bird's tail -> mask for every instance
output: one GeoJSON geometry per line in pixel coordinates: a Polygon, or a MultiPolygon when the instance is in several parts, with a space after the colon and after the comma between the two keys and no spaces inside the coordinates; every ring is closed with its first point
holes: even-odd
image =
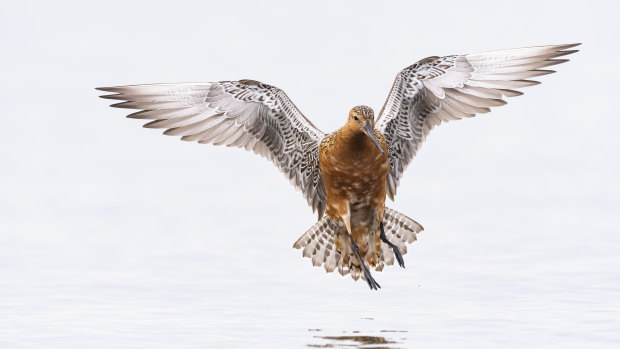
{"type": "MultiPolygon", "coordinates": [[[[303,249],[303,256],[311,258],[314,266],[323,266],[326,272],[332,272],[337,269],[342,276],[350,273],[354,280],[364,279],[364,275],[358,260],[352,250],[345,225],[340,219],[331,218],[326,215],[316,223],[296,241],[293,247],[299,249],[303,249]]],[[[398,247],[403,255],[407,252],[407,244],[417,241],[417,234],[423,230],[422,226],[412,219],[400,213],[386,207],[384,211],[383,223],[386,236],[389,241],[398,247]]],[[[393,265],[395,257],[393,251],[389,246],[378,239],[379,232],[376,232],[376,239],[368,239],[367,246],[362,250],[369,251],[364,257],[366,264],[378,271],[382,270],[385,264],[393,265]]]]}

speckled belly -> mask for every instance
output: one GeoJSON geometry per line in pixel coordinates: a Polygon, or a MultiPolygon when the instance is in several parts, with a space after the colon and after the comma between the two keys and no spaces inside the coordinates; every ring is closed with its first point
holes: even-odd
{"type": "MultiPolygon", "coordinates": [[[[368,166],[357,168],[354,163],[349,163],[346,171],[324,171],[324,179],[327,197],[327,214],[333,217],[342,217],[349,213],[352,231],[363,230],[373,233],[377,228],[382,215],[386,196],[386,178],[387,169],[383,166],[368,166]]],[[[326,168],[334,169],[328,165],[326,168]]]]}

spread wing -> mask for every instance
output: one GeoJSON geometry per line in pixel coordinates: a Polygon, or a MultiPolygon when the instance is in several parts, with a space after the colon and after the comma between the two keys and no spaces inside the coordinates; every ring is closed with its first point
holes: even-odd
{"type": "Polygon", "coordinates": [[[285,175],[297,189],[301,190],[309,205],[322,216],[325,209],[325,191],[318,163],[318,145],[324,134],[305,118],[284,92],[278,88],[252,80],[240,80],[209,83],[192,83],[137,85],[97,88],[114,94],[100,96],[103,98],[126,101],[111,105],[118,108],[141,109],[127,117],[131,118],[152,120],[143,126],[150,128],[164,128],[166,135],[180,136],[182,140],[238,147],[250,150],[272,161],[285,175]]]}
{"type": "Polygon", "coordinates": [[[391,168],[388,174],[388,195],[393,199],[402,174],[418,150],[432,128],[444,122],[475,116],[475,114],[489,112],[491,107],[507,104],[502,98],[522,95],[514,89],[540,84],[529,79],[554,72],[543,68],[568,61],[556,58],[578,51],[568,49],[580,44],[570,44],[532,47],[504,50],[476,54],[426,58],[404,69],[398,73],[389,95],[380,113],[376,126],[385,136],[390,152],[391,168]]]}

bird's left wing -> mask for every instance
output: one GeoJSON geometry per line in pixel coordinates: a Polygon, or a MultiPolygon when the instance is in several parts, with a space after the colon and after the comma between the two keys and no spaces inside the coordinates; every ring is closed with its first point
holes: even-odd
{"type": "Polygon", "coordinates": [[[324,134],[306,119],[283,91],[275,87],[252,80],[240,80],[209,83],[192,83],[135,85],[97,88],[114,94],[102,96],[102,98],[125,101],[111,105],[118,108],[141,109],[127,117],[131,118],[153,120],[143,125],[148,128],[164,128],[166,135],[181,136],[182,140],[238,147],[250,150],[272,161],[285,175],[297,189],[301,190],[309,205],[322,216],[325,209],[325,190],[318,164],[318,145],[324,134]]]}
{"type": "Polygon", "coordinates": [[[539,84],[530,78],[555,72],[542,68],[568,61],[556,58],[575,52],[568,49],[580,44],[568,44],[519,48],[475,54],[426,58],[404,69],[398,73],[388,97],[380,113],[376,126],[384,135],[389,147],[391,166],[387,180],[387,194],[393,199],[402,174],[418,150],[431,129],[441,123],[466,117],[472,117],[476,114],[489,112],[491,107],[499,106],[507,103],[501,98],[522,95],[516,89],[539,84]]]}

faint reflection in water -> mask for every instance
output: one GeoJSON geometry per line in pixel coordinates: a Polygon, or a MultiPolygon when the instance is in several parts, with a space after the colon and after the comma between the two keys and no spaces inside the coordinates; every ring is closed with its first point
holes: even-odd
{"type": "MultiPolygon", "coordinates": [[[[398,342],[392,338],[387,338],[383,336],[367,335],[363,335],[358,331],[352,331],[351,335],[331,336],[313,336],[313,338],[321,339],[327,341],[327,343],[317,344],[308,344],[307,347],[318,348],[331,348],[335,347],[350,348],[385,349],[393,349],[399,347],[394,345],[402,344],[402,342],[398,342]]],[[[408,331],[381,330],[380,333],[405,333],[408,331]]],[[[309,331],[322,331],[319,329],[309,329],[309,331]]],[[[400,340],[406,340],[406,338],[400,338],[400,340]]]]}

